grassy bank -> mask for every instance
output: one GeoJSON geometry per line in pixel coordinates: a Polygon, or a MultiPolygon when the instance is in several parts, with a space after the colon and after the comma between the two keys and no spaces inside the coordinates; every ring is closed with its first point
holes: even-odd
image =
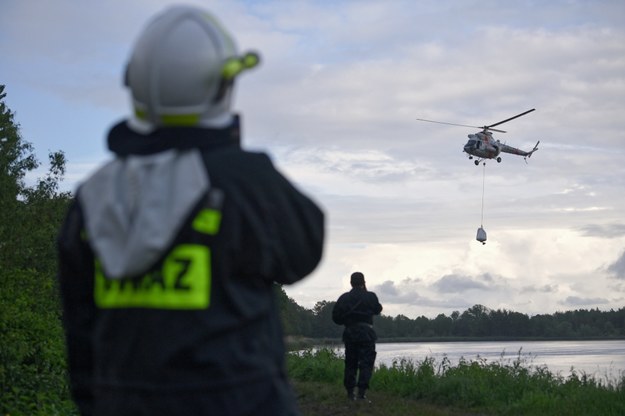
{"type": "Polygon", "coordinates": [[[445,358],[440,362],[428,358],[420,362],[404,360],[395,362],[390,366],[382,366],[375,372],[371,381],[370,404],[348,402],[342,386],[343,364],[342,357],[333,349],[308,350],[302,354],[290,354],[288,358],[288,369],[299,397],[300,406],[304,416],[323,415],[367,415],[371,416],[394,415],[565,415],[625,415],[625,377],[607,382],[594,379],[583,373],[574,373],[566,378],[552,374],[544,367],[533,366],[519,358],[511,361],[487,362],[483,360],[466,360],[453,367],[445,358]]]}

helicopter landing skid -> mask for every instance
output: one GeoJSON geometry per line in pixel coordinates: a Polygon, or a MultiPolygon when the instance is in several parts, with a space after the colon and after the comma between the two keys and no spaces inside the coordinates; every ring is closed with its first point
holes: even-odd
{"type": "MultiPolygon", "coordinates": [[[[481,158],[474,160],[474,164],[477,166],[479,166],[481,162],[482,163],[485,165],[485,158],[481,158]]],[[[497,157],[495,160],[499,163],[501,163],[501,157],[497,157]]],[[[469,156],[469,159],[472,160],[473,158],[473,156],[469,156]]]]}

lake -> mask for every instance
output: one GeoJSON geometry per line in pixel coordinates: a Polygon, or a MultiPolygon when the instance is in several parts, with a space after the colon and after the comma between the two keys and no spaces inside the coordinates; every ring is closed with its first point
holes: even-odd
{"type": "Polygon", "coordinates": [[[625,340],[593,341],[536,341],[450,342],[388,343],[376,344],[377,356],[376,363],[390,366],[394,360],[405,358],[417,363],[428,357],[434,358],[437,365],[447,356],[452,366],[456,366],[462,357],[469,361],[483,358],[487,363],[498,362],[511,364],[520,357],[524,367],[546,366],[551,373],[568,377],[573,369],[579,374],[584,373],[598,380],[613,381],[618,380],[625,375],[625,340]]]}

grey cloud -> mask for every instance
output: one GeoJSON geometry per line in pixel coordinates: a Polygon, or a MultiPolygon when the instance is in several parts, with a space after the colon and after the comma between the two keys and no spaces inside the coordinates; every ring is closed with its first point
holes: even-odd
{"type": "Polygon", "coordinates": [[[591,237],[614,238],[625,236],[625,224],[617,223],[607,225],[591,224],[579,228],[583,235],[591,237]]]}
{"type": "Polygon", "coordinates": [[[571,307],[590,306],[602,304],[607,304],[611,302],[607,299],[603,298],[587,298],[575,296],[569,296],[563,301],[559,302],[560,304],[571,307]]]}
{"type": "Polygon", "coordinates": [[[542,286],[526,286],[521,289],[521,293],[556,293],[558,290],[558,285],[548,284],[546,284],[542,286]]]}
{"type": "MultiPolygon", "coordinates": [[[[608,285],[608,288],[614,293],[618,292],[622,292],[625,293],[625,281],[621,281],[614,284],[612,284],[608,285]]],[[[622,297],[621,299],[617,299],[620,301],[622,301],[622,297]]]]}
{"type": "MultiPolygon", "coordinates": [[[[432,285],[438,291],[444,293],[460,293],[469,290],[488,290],[489,287],[485,284],[467,276],[451,275],[444,276],[432,285]]],[[[489,274],[484,275],[484,280],[488,281],[492,281],[492,278],[489,274]]]]}
{"type": "Polygon", "coordinates": [[[538,288],[538,291],[544,293],[553,293],[557,292],[559,287],[558,285],[547,284],[543,286],[538,288]]]}
{"type": "Polygon", "coordinates": [[[372,290],[377,293],[379,297],[386,299],[387,302],[396,303],[419,304],[425,299],[418,293],[411,280],[404,280],[401,284],[397,285],[392,281],[388,280],[372,288],[372,290]]]}
{"type": "Polygon", "coordinates": [[[622,255],[615,262],[609,266],[608,266],[607,270],[614,278],[625,280],[625,250],[622,255]]]}
{"type": "Polygon", "coordinates": [[[379,285],[375,286],[375,291],[382,295],[393,297],[397,297],[399,294],[397,289],[395,286],[394,282],[390,281],[386,281],[379,285]]]}
{"type": "Polygon", "coordinates": [[[283,152],[283,162],[299,165],[304,164],[318,167],[319,171],[348,176],[366,182],[400,182],[415,176],[426,173],[425,169],[417,166],[414,162],[408,159],[403,159],[378,151],[363,151],[329,150],[315,147],[301,148],[290,148],[283,152]]]}
{"type": "Polygon", "coordinates": [[[449,297],[435,298],[421,295],[413,285],[420,280],[405,279],[400,284],[396,284],[392,281],[386,281],[379,285],[372,287],[371,290],[377,294],[383,304],[399,304],[450,309],[464,309],[473,305],[462,297],[449,297]]]}

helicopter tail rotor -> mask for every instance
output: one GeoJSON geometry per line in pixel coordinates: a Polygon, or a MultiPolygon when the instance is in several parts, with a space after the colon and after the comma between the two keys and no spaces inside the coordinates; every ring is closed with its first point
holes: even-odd
{"type": "Polygon", "coordinates": [[[527,158],[531,157],[531,156],[535,151],[539,150],[538,147],[540,141],[538,141],[532,150],[528,152],[528,153],[524,158],[524,159],[527,164],[527,158]]]}
{"type": "Polygon", "coordinates": [[[527,157],[531,157],[531,156],[534,152],[538,150],[538,146],[540,142],[539,140],[534,147],[529,153],[527,157]]]}

